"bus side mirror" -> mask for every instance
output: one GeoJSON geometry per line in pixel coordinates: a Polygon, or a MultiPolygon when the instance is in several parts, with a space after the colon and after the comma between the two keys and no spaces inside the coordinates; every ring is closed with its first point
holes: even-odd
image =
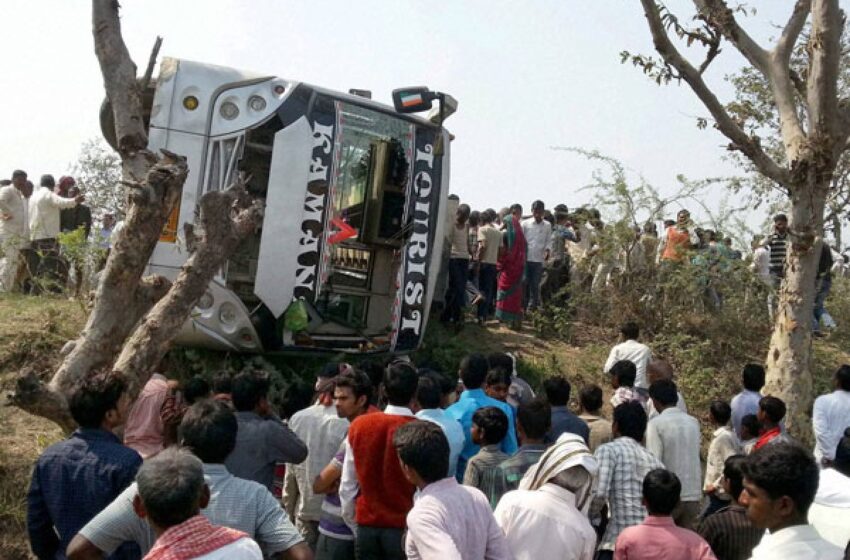
{"type": "Polygon", "coordinates": [[[410,87],[393,90],[392,97],[395,109],[399,113],[414,113],[424,111],[431,109],[433,100],[437,99],[437,94],[430,91],[427,87],[422,86],[418,87],[410,87]]]}

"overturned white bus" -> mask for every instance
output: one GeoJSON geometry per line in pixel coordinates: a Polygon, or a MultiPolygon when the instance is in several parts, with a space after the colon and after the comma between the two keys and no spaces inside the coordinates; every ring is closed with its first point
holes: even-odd
{"type": "Polygon", "coordinates": [[[151,258],[148,271],[174,278],[187,257],[181,242],[182,225],[193,220],[197,202],[206,191],[226,188],[241,171],[250,175],[249,191],[266,202],[262,226],[234,253],[210,285],[175,342],[242,352],[305,350],[344,352],[405,352],[417,348],[424,333],[441,259],[449,175],[449,134],[441,125],[444,111],[453,111],[457,103],[449,97],[419,88],[393,92],[396,109],[367,99],[284,79],[167,57],[162,61],[151,108],[149,149],[166,148],[187,158],[190,171],[179,203],[151,258]],[[438,98],[440,119],[421,118],[405,112],[426,108],[438,98]]]}

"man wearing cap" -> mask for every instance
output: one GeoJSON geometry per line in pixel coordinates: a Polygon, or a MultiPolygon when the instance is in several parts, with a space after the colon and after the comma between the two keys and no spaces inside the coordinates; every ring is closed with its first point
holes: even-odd
{"type": "MultiPolygon", "coordinates": [[[[52,282],[51,291],[57,291],[61,290],[59,272],[59,249],[58,236],[60,232],[60,210],[75,207],[85,199],[80,193],[75,198],[65,198],[53,192],[55,185],[54,177],[48,174],[41,177],[39,188],[35,190],[29,201],[29,227],[33,250],[39,257],[37,268],[34,272],[35,276],[43,282],[47,281],[52,282]]],[[[65,179],[65,188],[70,187],[73,179],[69,177],[65,179]]]]}
{"type": "Polygon", "coordinates": [[[15,170],[12,175],[11,184],[0,187],[0,291],[9,292],[13,289],[18,268],[20,251],[29,244],[28,206],[25,194],[27,178],[26,172],[19,170],[15,170]]]}
{"type": "Polygon", "coordinates": [[[598,471],[598,464],[581,437],[570,433],[564,433],[525,474],[518,489],[504,495],[495,510],[496,521],[505,533],[508,544],[516,560],[538,560],[544,558],[571,558],[583,560],[592,560],[595,552],[596,534],[588,519],[586,512],[593,497],[593,481],[598,471]]]}
{"type": "Polygon", "coordinates": [[[313,482],[331,460],[340,447],[347,433],[349,423],[347,419],[339,417],[334,402],[335,377],[351,367],[346,364],[327,363],[317,375],[316,389],[317,395],[315,404],[294,414],[289,421],[290,428],[307,447],[308,451],[307,460],[299,464],[287,464],[284,486],[285,492],[284,501],[290,514],[294,517],[296,526],[313,550],[318,539],[318,527],[324,495],[318,495],[313,492],[313,482]]]}

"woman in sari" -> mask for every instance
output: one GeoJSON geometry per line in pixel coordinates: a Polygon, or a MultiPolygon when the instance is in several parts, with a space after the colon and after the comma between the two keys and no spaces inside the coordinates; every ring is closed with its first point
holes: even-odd
{"type": "Polygon", "coordinates": [[[502,246],[497,264],[498,278],[496,304],[496,316],[500,321],[509,323],[512,328],[518,329],[521,325],[523,308],[522,303],[522,282],[526,259],[526,242],[520,222],[518,217],[514,215],[506,216],[504,223],[506,228],[504,233],[502,246]]]}

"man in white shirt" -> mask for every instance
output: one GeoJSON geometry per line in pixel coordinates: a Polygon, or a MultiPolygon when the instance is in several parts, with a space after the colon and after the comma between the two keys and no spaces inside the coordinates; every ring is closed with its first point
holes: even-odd
{"type": "Polygon", "coordinates": [[[845,431],[850,425],[850,365],[845,364],[838,368],[834,375],[834,385],[835,389],[831,394],[819,396],[815,401],[813,411],[813,428],[816,441],[814,452],[815,458],[822,464],[827,464],[834,459],[837,445],[845,431]]]}
{"type": "Polygon", "coordinates": [[[543,268],[544,262],[548,261],[552,242],[552,227],[550,223],[543,219],[545,208],[543,201],[538,200],[532,203],[532,217],[523,221],[522,226],[527,245],[524,294],[524,308],[535,310],[540,304],[540,285],[542,281],[543,268]]]}
{"type": "Polygon", "coordinates": [[[812,525],[807,523],[807,515],[818,489],[819,469],[812,455],[800,446],[783,442],[766,446],[754,452],[744,464],[744,488],[739,502],[747,508],[747,515],[755,525],[768,531],[757,546],[753,550],[751,560],[841,560],[844,556],[843,549],[823,539],[812,525]]]}
{"type": "Polygon", "coordinates": [[[12,177],[12,184],[0,188],[0,291],[9,292],[13,290],[19,262],[20,250],[29,244],[28,205],[25,195],[27,176],[26,172],[19,170],[14,170],[12,177]]]}
{"type": "Polygon", "coordinates": [[[595,552],[596,534],[585,513],[593,497],[593,483],[598,470],[598,464],[581,437],[570,433],[564,433],[524,475],[518,490],[509,492],[502,497],[494,513],[497,522],[504,532],[515,560],[540,560],[546,558],[556,558],[564,560],[592,560],[595,552]]]}
{"type": "Polygon", "coordinates": [[[647,423],[646,446],[667,468],[678,476],[681,482],[681,500],[673,513],[674,520],[679,527],[693,529],[699,513],[702,496],[700,453],[700,425],[697,419],[684,413],[676,407],[678,392],[674,381],[656,381],[650,386],[649,395],[660,414],[647,423]]]}
{"type": "Polygon", "coordinates": [[[315,549],[318,538],[318,526],[321,515],[321,507],[324,496],[313,493],[313,482],[335,455],[343,441],[348,429],[348,420],[339,417],[333,401],[334,387],[334,378],[339,374],[340,364],[334,363],[328,364],[320,371],[316,385],[318,396],[315,404],[297,412],[289,419],[290,428],[306,446],[308,451],[307,459],[297,464],[287,462],[284,487],[288,489],[297,488],[297,496],[285,495],[284,501],[290,514],[294,517],[296,526],[309,545],[315,549]],[[289,506],[295,501],[294,507],[289,506]]]}
{"type": "Polygon", "coordinates": [[[817,530],[822,537],[837,546],[845,547],[850,539],[850,427],[845,432],[837,447],[831,467],[821,470],[819,480],[818,489],[811,507],[808,513],[808,520],[817,530]]]}
{"type": "Polygon", "coordinates": [[[649,386],[646,376],[646,368],[652,356],[651,349],[637,340],[639,336],[639,326],[634,322],[628,322],[622,325],[620,331],[623,342],[614,346],[610,352],[603,369],[604,373],[609,373],[614,365],[619,361],[630,361],[635,364],[636,370],[635,387],[641,390],[645,393],[649,386]]]}
{"type": "Polygon", "coordinates": [[[81,193],[74,198],[65,198],[53,192],[55,181],[52,175],[42,175],[40,182],[40,186],[29,199],[29,227],[33,250],[39,257],[38,269],[32,272],[39,280],[51,283],[48,287],[53,291],[61,290],[59,270],[60,263],[58,238],[60,231],[60,210],[74,207],[85,200],[81,193]]]}

